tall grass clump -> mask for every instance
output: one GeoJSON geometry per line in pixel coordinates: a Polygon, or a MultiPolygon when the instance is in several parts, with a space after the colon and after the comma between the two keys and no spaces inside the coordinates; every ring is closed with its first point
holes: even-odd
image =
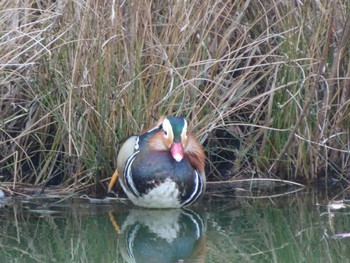
{"type": "Polygon", "coordinates": [[[192,130],[204,146],[208,156],[207,173],[210,180],[232,179],[237,177],[263,175],[311,182],[331,174],[346,180],[349,174],[349,44],[350,38],[349,5],[346,0],[300,1],[160,1],[92,1],[88,0],[66,1],[29,1],[0,1],[0,116],[0,171],[3,181],[12,182],[14,187],[20,182],[38,185],[56,184],[75,189],[83,187],[108,177],[114,169],[114,159],[122,141],[126,136],[144,129],[160,115],[182,115],[188,119],[192,130]]]}

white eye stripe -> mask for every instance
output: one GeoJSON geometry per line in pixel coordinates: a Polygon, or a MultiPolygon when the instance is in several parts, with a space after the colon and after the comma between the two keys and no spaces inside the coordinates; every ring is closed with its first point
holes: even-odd
{"type": "Polygon", "coordinates": [[[184,120],[184,126],[182,130],[181,137],[184,142],[187,138],[187,122],[188,121],[184,120]]]}
{"type": "Polygon", "coordinates": [[[163,122],[163,127],[164,135],[166,138],[170,138],[173,137],[172,131],[172,127],[168,119],[165,119],[163,122]]]}

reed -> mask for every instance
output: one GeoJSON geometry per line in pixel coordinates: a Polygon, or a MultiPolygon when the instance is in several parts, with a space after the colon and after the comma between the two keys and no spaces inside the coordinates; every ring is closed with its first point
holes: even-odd
{"type": "Polygon", "coordinates": [[[166,1],[92,1],[88,0],[66,1],[6,1],[0,2],[0,108],[0,172],[3,181],[12,181],[14,189],[19,182],[38,185],[57,184],[78,189],[109,177],[115,166],[114,160],[120,144],[125,137],[145,128],[161,115],[183,115],[190,121],[191,128],[204,146],[208,157],[207,172],[209,180],[224,180],[257,175],[309,182],[334,176],[344,179],[349,175],[349,116],[350,112],[349,61],[350,22],[349,5],[346,0],[300,1],[166,1]]]}

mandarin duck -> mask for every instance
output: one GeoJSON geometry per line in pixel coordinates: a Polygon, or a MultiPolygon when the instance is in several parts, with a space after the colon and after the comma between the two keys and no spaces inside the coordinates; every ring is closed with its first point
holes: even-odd
{"type": "Polygon", "coordinates": [[[176,208],[189,205],[196,201],[201,194],[205,191],[205,185],[206,181],[204,168],[205,164],[205,156],[202,147],[193,136],[187,130],[187,122],[184,118],[178,117],[161,117],[157,123],[145,132],[138,135],[133,135],[126,139],[119,152],[117,159],[117,168],[109,184],[108,188],[110,192],[119,174],[119,181],[128,198],[137,206],[152,208],[176,208]]]}

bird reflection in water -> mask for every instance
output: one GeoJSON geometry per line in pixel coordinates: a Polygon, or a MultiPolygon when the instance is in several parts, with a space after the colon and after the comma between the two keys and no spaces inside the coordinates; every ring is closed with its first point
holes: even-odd
{"type": "Polygon", "coordinates": [[[120,236],[120,253],[127,262],[141,263],[146,262],[158,263],[177,262],[205,262],[207,247],[205,233],[205,223],[202,217],[197,213],[191,210],[184,209],[156,210],[137,209],[130,210],[123,223],[119,227],[117,215],[110,214],[111,221],[120,236]]]}

